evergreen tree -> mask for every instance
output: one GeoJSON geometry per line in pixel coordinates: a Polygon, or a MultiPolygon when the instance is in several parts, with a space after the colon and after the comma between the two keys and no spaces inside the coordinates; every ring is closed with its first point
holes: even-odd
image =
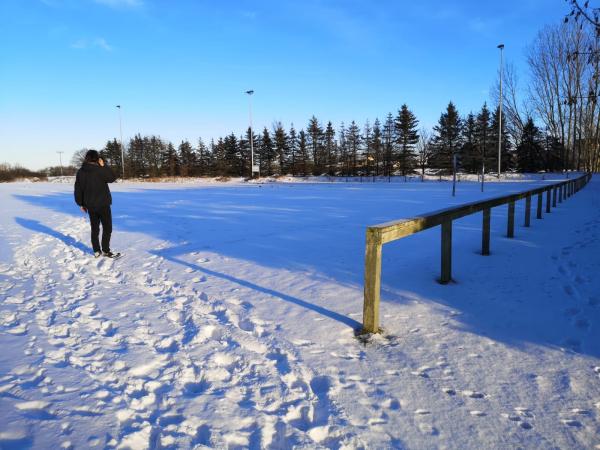
{"type": "Polygon", "coordinates": [[[475,126],[475,145],[476,145],[479,158],[478,165],[476,172],[489,171],[494,161],[493,154],[493,143],[490,138],[491,134],[490,112],[485,102],[477,116],[475,126]]]}
{"type": "Polygon", "coordinates": [[[275,154],[273,142],[270,135],[268,128],[264,127],[262,136],[260,140],[260,146],[259,150],[260,158],[261,170],[261,174],[265,174],[266,176],[270,176],[273,174],[272,167],[273,162],[275,158],[275,154]]]}
{"type": "Polygon", "coordinates": [[[309,153],[306,133],[303,129],[298,134],[298,168],[300,173],[305,177],[309,172],[309,153]]]}
{"type": "Polygon", "coordinates": [[[462,169],[469,173],[478,173],[480,169],[480,162],[481,160],[477,146],[476,137],[476,130],[477,126],[475,117],[473,113],[469,113],[464,121],[463,134],[463,142],[461,150],[461,162],[462,169]]]}
{"type": "Polygon", "coordinates": [[[237,138],[233,132],[225,137],[222,142],[223,148],[223,156],[225,160],[223,167],[224,175],[231,176],[243,176],[244,172],[244,166],[237,138]]]}
{"type": "Polygon", "coordinates": [[[215,176],[227,176],[230,174],[228,161],[226,153],[224,141],[221,136],[216,143],[213,143],[213,153],[215,161],[215,176]]]}
{"type": "Polygon", "coordinates": [[[399,149],[398,160],[402,175],[406,175],[413,172],[416,166],[415,146],[419,140],[418,127],[418,121],[415,116],[408,108],[406,104],[403,104],[395,120],[396,137],[399,149]]]}
{"type": "Polygon", "coordinates": [[[390,177],[394,173],[395,153],[395,129],[394,120],[392,114],[388,112],[383,128],[383,146],[384,168],[384,175],[390,177]]]}
{"type": "Polygon", "coordinates": [[[289,158],[288,151],[289,153],[288,137],[286,132],[281,122],[277,122],[274,126],[273,134],[274,136],[274,144],[275,158],[277,159],[279,168],[277,172],[281,175],[285,174],[287,169],[286,162],[289,158]]]}
{"type": "Polygon", "coordinates": [[[134,177],[140,177],[147,176],[147,162],[144,139],[138,133],[130,141],[126,161],[128,165],[127,172],[134,177]]]}
{"type": "Polygon", "coordinates": [[[379,119],[375,119],[373,127],[372,149],[374,160],[374,170],[375,176],[379,176],[382,160],[383,150],[381,125],[379,119]]]}
{"type": "Polygon", "coordinates": [[[182,141],[178,148],[178,157],[180,166],[180,170],[179,174],[184,177],[192,176],[194,166],[196,164],[194,151],[191,145],[188,141],[182,141]]]}
{"type": "Polygon", "coordinates": [[[351,167],[350,168],[351,173],[353,176],[357,174],[361,141],[361,137],[360,130],[357,124],[353,121],[352,121],[346,132],[346,141],[348,148],[349,155],[351,167]]]}
{"type": "Polygon", "coordinates": [[[371,149],[372,129],[368,118],[365,123],[364,130],[363,139],[365,155],[364,154],[365,169],[364,174],[368,176],[371,175],[373,163],[372,162],[374,159],[371,154],[371,149]]]}
{"type": "Polygon", "coordinates": [[[162,162],[161,166],[163,175],[170,176],[175,176],[179,175],[179,161],[177,153],[172,143],[169,142],[164,151],[162,158],[162,162]]]}
{"type": "Polygon", "coordinates": [[[100,152],[102,157],[113,170],[117,176],[122,176],[122,164],[121,147],[119,142],[115,139],[107,141],[107,142],[103,150],[100,152]]]}
{"type": "Polygon", "coordinates": [[[195,174],[198,176],[205,176],[209,175],[210,171],[210,155],[208,150],[201,137],[198,140],[198,145],[196,154],[197,156],[196,161],[195,174]]]}
{"type": "MultiPolygon", "coordinates": [[[[453,167],[453,157],[458,156],[458,152],[462,143],[461,140],[462,122],[456,109],[453,103],[450,101],[445,112],[441,114],[438,124],[434,128],[434,150],[433,161],[434,167],[442,173],[452,173],[453,167]]],[[[459,166],[459,160],[456,165],[459,166]]]]}
{"type": "Polygon", "coordinates": [[[335,131],[330,120],[327,124],[324,134],[324,138],[325,160],[326,170],[329,175],[335,174],[336,168],[337,159],[337,155],[335,139],[335,131]]]}
{"type": "Polygon", "coordinates": [[[165,146],[160,137],[154,136],[149,137],[145,137],[144,139],[145,157],[147,161],[147,169],[150,176],[155,177],[159,177],[161,173],[162,156],[164,152],[165,146]]]}
{"type": "Polygon", "coordinates": [[[298,161],[298,155],[299,151],[298,146],[298,140],[296,131],[292,122],[290,129],[288,142],[289,148],[289,159],[287,163],[288,168],[291,172],[292,176],[296,176],[298,173],[298,169],[297,165],[298,161]]]}
{"type": "Polygon", "coordinates": [[[517,164],[519,172],[525,172],[532,173],[537,172],[542,169],[544,165],[542,139],[540,131],[535,125],[531,117],[529,117],[523,128],[521,140],[516,150],[517,158],[517,164]]]}
{"type": "Polygon", "coordinates": [[[341,168],[341,173],[345,175],[345,176],[349,176],[350,172],[350,160],[347,142],[346,135],[346,131],[344,122],[340,124],[338,148],[339,148],[341,168]]]}
{"type": "Polygon", "coordinates": [[[323,169],[322,159],[323,147],[322,143],[323,135],[323,130],[316,117],[312,115],[307,128],[307,133],[308,145],[310,148],[312,158],[314,175],[320,175],[323,169]]]}

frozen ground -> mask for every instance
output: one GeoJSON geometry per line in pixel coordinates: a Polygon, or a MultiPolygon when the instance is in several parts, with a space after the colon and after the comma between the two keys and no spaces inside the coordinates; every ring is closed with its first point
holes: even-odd
{"type": "MultiPolygon", "coordinates": [[[[121,184],[113,186],[114,248],[127,254],[119,261],[90,258],[87,222],[73,203],[71,185],[47,183],[0,184],[0,448],[257,448],[600,448],[600,181],[593,182],[527,229],[518,225],[515,239],[504,238],[506,208],[493,209],[491,256],[480,256],[480,215],[455,222],[453,273],[456,283],[445,286],[436,283],[439,269],[439,229],[433,229],[383,247],[382,321],[387,334],[364,346],[352,334],[361,322],[365,226],[527,187],[543,181],[488,184],[484,195],[475,183],[460,183],[456,199],[449,196],[449,183],[221,184],[121,184]]],[[[523,205],[517,205],[517,218],[522,223],[523,205]]]]}

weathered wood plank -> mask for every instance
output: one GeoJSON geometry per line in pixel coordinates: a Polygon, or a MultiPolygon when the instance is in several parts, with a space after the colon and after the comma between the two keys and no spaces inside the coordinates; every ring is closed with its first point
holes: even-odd
{"type": "Polygon", "coordinates": [[[377,230],[368,229],[366,240],[365,265],[364,295],[363,314],[363,326],[365,332],[374,333],[379,332],[379,312],[381,277],[381,264],[382,246],[380,234],[377,230]]]}

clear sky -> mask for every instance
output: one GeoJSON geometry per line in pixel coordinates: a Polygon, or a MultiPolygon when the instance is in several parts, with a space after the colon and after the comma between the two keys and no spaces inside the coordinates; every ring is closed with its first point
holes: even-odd
{"type": "Polygon", "coordinates": [[[0,0],[0,162],[18,163],[34,169],[58,164],[58,151],[64,151],[63,159],[68,161],[75,150],[85,147],[98,149],[119,133],[118,104],[122,105],[124,141],[134,134],[156,134],[177,144],[184,138],[195,144],[200,136],[207,142],[232,131],[239,136],[248,124],[248,99],[243,91],[253,89],[254,128],[271,127],[274,120],[304,128],[312,115],[334,123],[380,119],[406,102],[425,126],[432,126],[451,99],[462,114],[478,110],[485,100],[490,102],[489,90],[498,74],[499,56],[498,43],[505,43],[505,59],[515,65],[522,80],[526,78],[525,50],[543,25],[560,22],[569,8],[564,0],[506,0],[500,1],[308,0],[296,1],[274,0],[235,1],[171,0],[0,0]]]}

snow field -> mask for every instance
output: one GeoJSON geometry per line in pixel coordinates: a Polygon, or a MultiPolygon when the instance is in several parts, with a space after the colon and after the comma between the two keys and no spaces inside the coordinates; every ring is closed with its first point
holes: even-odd
{"type": "MultiPolygon", "coordinates": [[[[197,188],[120,186],[114,189],[115,249],[127,253],[123,260],[94,259],[87,255],[89,225],[72,207],[69,187],[41,184],[1,186],[0,198],[8,213],[0,221],[0,342],[5,350],[0,357],[0,448],[187,448],[204,446],[218,448],[589,448],[600,444],[600,362],[599,315],[600,183],[594,182],[558,207],[546,221],[532,221],[532,230],[517,227],[515,241],[501,238],[506,211],[493,211],[492,257],[478,256],[480,217],[456,221],[453,265],[456,284],[441,286],[434,281],[439,269],[439,230],[431,230],[384,249],[382,305],[382,320],[386,333],[365,346],[354,337],[354,328],[361,324],[364,226],[478,198],[478,186],[466,184],[456,200],[448,199],[447,183],[410,183],[398,186],[241,186],[197,188]]],[[[495,193],[526,188],[505,183],[495,193]]]]}

